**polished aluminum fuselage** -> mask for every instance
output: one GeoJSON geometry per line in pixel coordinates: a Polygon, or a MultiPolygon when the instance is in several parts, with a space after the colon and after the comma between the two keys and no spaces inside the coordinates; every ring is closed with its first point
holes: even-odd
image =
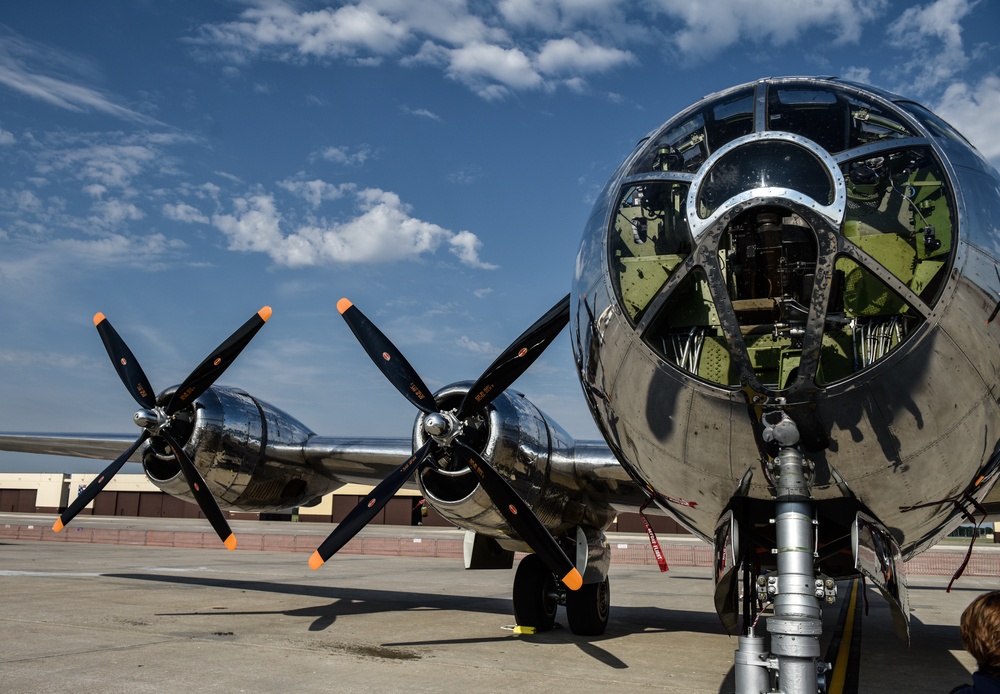
{"type": "MultiPolygon", "coordinates": [[[[904,121],[911,133],[891,145],[931,148],[951,185],[950,201],[957,241],[935,302],[924,307],[923,321],[905,340],[873,365],[827,384],[808,383],[783,389],[763,386],[744,372],[738,383],[717,383],[677,366],[643,339],[644,322],[628,314],[615,283],[608,251],[623,187],[656,180],[660,174],[634,172],[649,140],[685,118],[683,113],[641,143],[601,192],[586,227],[577,260],[571,315],[572,341],[585,392],[595,420],[619,461],[646,486],[659,505],[700,535],[708,539],[733,496],[770,500],[773,490],[761,461],[768,457],[760,439],[760,412],[797,406],[819,427],[821,444],[806,454],[815,467],[814,493],[822,523],[824,505],[849,502],[875,515],[892,533],[906,558],[925,549],[967,517],[962,511],[975,509],[969,498],[982,499],[996,480],[1000,425],[997,384],[1000,373],[1000,323],[988,320],[1000,297],[1000,276],[995,259],[1000,251],[1000,177],[976,150],[960,139],[935,132],[894,105],[900,97],[854,85],[836,84],[904,121]]],[[[792,190],[771,188],[751,191],[728,203],[735,214],[756,205],[779,204],[797,210],[792,190]]],[[[843,214],[843,180],[826,211],[831,229],[837,229],[843,214]]],[[[755,87],[755,136],[768,129],[760,112],[769,81],[760,81],[755,87]]],[[[707,165],[695,173],[674,175],[697,189],[707,165]]],[[[797,87],[830,83],[817,80],[785,80],[797,87]]],[[[695,246],[714,243],[707,232],[693,237],[695,246]]],[[[833,155],[837,163],[860,155],[849,150],[833,155]]],[[[824,297],[818,278],[814,297],[824,297]]],[[[822,316],[805,328],[818,330],[822,316]]]]}

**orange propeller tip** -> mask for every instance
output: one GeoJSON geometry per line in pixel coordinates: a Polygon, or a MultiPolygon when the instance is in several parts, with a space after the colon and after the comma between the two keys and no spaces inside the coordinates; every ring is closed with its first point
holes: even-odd
{"type": "Polygon", "coordinates": [[[309,561],[309,565],[312,570],[316,570],[326,562],[321,556],[317,549],[311,556],[309,561]]]}
{"type": "Polygon", "coordinates": [[[224,541],[226,548],[231,551],[235,550],[237,546],[237,540],[234,534],[230,534],[224,541]]]}
{"type": "Polygon", "coordinates": [[[573,568],[570,572],[565,575],[561,580],[569,589],[575,591],[580,589],[583,584],[583,578],[577,569],[573,568]]]}
{"type": "Polygon", "coordinates": [[[94,325],[96,326],[105,320],[106,320],[106,316],[101,312],[97,312],[93,318],[94,325]]]}
{"type": "Polygon", "coordinates": [[[270,306],[263,306],[258,312],[258,314],[263,321],[268,321],[272,314],[272,310],[270,306]]]}
{"type": "Polygon", "coordinates": [[[346,298],[341,298],[337,304],[337,308],[340,314],[344,314],[347,310],[353,306],[353,304],[350,300],[346,298]]]}
{"type": "Polygon", "coordinates": [[[52,527],[53,531],[57,533],[61,531],[65,527],[63,522],[62,522],[61,518],[57,518],[52,527]]]}

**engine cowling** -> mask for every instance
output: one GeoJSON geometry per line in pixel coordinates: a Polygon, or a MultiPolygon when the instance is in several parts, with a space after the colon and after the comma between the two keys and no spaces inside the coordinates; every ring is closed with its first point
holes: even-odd
{"type": "MultiPolygon", "coordinates": [[[[178,414],[172,429],[222,507],[236,510],[257,512],[282,510],[305,504],[326,492],[330,484],[328,479],[303,462],[302,446],[313,434],[307,427],[283,411],[236,388],[215,386],[209,389],[190,406],[178,414]]],[[[166,493],[194,501],[177,461],[164,441],[154,435],[141,451],[143,469],[151,482],[166,493]]],[[[169,400],[173,388],[159,395],[158,405],[169,400]]]]}
{"type": "MultiPolygon", "coordinates": [[[[471,419],[460,436],[466,444],[476,449],[531,507],[545,527],[557,538],[576,526],[605,530],[617,513],[603,496],[610,486],[631,485],[631,480],[611,468],[620,468],[579,455],[576,442],[560,427],[521,394],[508,390],[499,396],[482,412],[471,419]]],[[[438,455],[421,466],[417,474],[418,485],[430,505],[444,517],[458,526],[496,539],[509,548],[522,550],[526,548],[494,506],[469,468],[456,463],[449,449],[440,446],[438,455]]],[[[435,399],[442,411],[458,407],[472,383],[458,383],[435,393],[435,399]]],[[[415,448],[424,444],[428,437],[424,427],[425,414],[417,418],[414,429],[415,448]]]]}

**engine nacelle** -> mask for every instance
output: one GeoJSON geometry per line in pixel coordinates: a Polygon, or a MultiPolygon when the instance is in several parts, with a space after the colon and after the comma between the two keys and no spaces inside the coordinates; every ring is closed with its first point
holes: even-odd
{"type": "MultiPolygon", "coordinates": [[[[509,389],[496,398],[483,413],[470,420],[461,436],[464,442],[477,450],[530,506],[547,529],[557,537],[578,526],[600,530],[607,529],[617,514],[600,492],[610,485],[632,485],[628,478],[610,480],[616,476],[611,466],[595,461],[591,465],[585,456],[574,455],[576,444],[570,436],[522,395],[509,389]]],[[[510,549],[527,550],[480,486],[476,477],[465,465],[457,464],[448,450],[441,448],[438,456],[423,463],[417,475],[418,484],[427,501],[444,517],[458,526],[496,539],[510,549]]],[[[434,394],[441,411],[457,408],[472,383],[458,383],[434,394]]],[[[414,431],[415,449],[428,440],[423,425],[425,414],[416,420],[414,431]]]]}
{"type": "MultiPolygon", "coordinates": [[[[303,505],[328,491],[331,481],[303,462],[302,446],[313,434],[307,427],[286,413],[236,388],[215,386],[209,389],[189,407],[179,413],[171,429],[195,464],[222,508],[246,511],[276,511],[303,505]]],[[[154,435],[141,451],[143,470],[154,485],[172,495],[194,501],[175,456],[162,439],[154,435]]],[[[170,398],[173,388],[159,395],[158,404],[162,405],[170,398]]]]}

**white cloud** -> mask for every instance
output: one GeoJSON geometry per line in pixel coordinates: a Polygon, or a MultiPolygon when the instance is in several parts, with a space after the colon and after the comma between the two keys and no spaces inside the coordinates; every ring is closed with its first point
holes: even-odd
{"type": "Polygon", "coordinates": [[[58,108],[75,112],[100,112],[125,120],[151,125],[158,124],[156,120],[117,103],[115,97],[83,83],[93,77],[88,73],[86,60],[29,40],[0,25],[0,84],[31,98],[42,101],[58,108]]]}
{"type": "Polygon", "coordinates": [[[82,368],[94,368],[99,362],[91,357],[87,357],[49,352],[44,352],[2,349],[0,353],[0,363],[15,364],[22,368],[29,365],[50,368],[69,369],[76,370],[82,368]]]}
{"type": "Polygon", "coordinates": [[[870,68],[851,66],[841,71],[840,77],[845,80],[865,84],[871,84],[872,80],[871,70],[870,68]]]}
{"type": "Polygon", "coordinates": [[[404,106],[401,107],[403,112],[417,117],[439,122],[443,121],[441,117],[435,113],[427,109],[421,108],[415,109],[404,106]]]}
{"type": "Polygon", "coordinates": [[[460,231],[448,240],[451,250],[464,264],[483,269],[497,269],[497,265],[482,262],[479,258],[479,250],[482,244],[481,240],[469,231],[460,231]]]}
{"type": "Polygon", "coordinates": [[[159,267],[169,255],[184,247],[183,241],[169,239],[160,233],[141,236],[127,236],[120,234],[109,234],[98,239],[60,239],[52,241],[47,249],[53,262],[70,261],[74,263],[87,262],[98,264],[119,264],[141,266],[148,269],[159,267]]]}
{"type": "Polygon", "coordinates": [[[12,132],[0,128],[0,146],[12,145],[16,142],[16,138],[12,132]]]}
{"type": "Polygon", "coordinates": [[[584,25],[606,26],[610,23],[621,22],[626,13],[625,0],[502,0],[497,7],[505,20],[517,27],[563,31],[568,27],[584,25]]]}
{"type": "Polygon", "coordinates": [[[889,40],[895,47],[934,56],[932,60],[918,60],[904,67],[904,72],[912,77],[909,85],[916,91],[922,93],[948,80],[968,64],[961,35],[961,22],[975,6],[977,0],[937,0],[930,4],[908,8],[888,29],[889,40]]]}
{"type": "Polygon", "coordinates": [[[501,350],[497,348],[487,341],[475,341],[464,335],[457,340],[457,344],[463,349],[476,354],[491,356],[499,354],[501,350]]]}
{"type": "Polygon", "coordinates": [[[162,208],[163,216],[172,220],[187,223],[198,223],[207,224],[211,221],[206,215],[193,206],[183,203],[176,204],[164,204],[162,208]]]}
{"type": "Polygon", "coordinates": [[[484,98],[491,99],[506,93],[505,89],[499,92],[494,88],[535,89],[543,86],[543,79],[526,54],[516,48],[507,49],[491,44],[475,43],[448,51],[448,66],[446,73],[451,77],[474,88],[484,98]]]}
{"type": "Polygon", "coordinates": [[[134,204],[120,200],[103,200],[94,203],[92,207],[93,213],[88,220],[103,228],[118,228],[130,221],[134,221],[144,218],[145,214],[134,204]]]}
{"type": "Polygon", "coordinates": [[[107,188],[124,188],[130,186],[133,179],[157,161],[159,157],[157,150],[144,144],[118,143],[108,143],[79,148],[53,149],[46,153],[37,168],[40,173],[47,174],[53,171],[69,171],[77,178],[98,183],[107,188]]]}
{"type": "Polygon", "coordinates": [[[672,36],[676,46],[685,57],[696,60],[710,57],[740,41],[764,42],[780,46],[796,40],[805,31],[811,29],[824,29],[833,34],[835,42],[842,43],[857,41],[864,23],[877,18],[888,6],[888,0],[759,0],[751,3],[744,0],[655,0],[656,7],[683,24],[679,27],[664,27],[665,33],[672,36]]]}
{"type": "Polygon", "coordinates": [[[596,45],[584,37],[580,42],[570,37],[546,42],[537,56],[537,65],[542,72],[550,74],[568,74],[598,72],[604,72],[634,61],[634,57],[630,52],[596,45]]]}
{"type": "MultiPolygon", "coordinates": [[[[285,0],[267,0],[243,12],[238,21],[202,26],[193,42],[204,52],[240,65],[255,58],[299,63],[305,60],[345,60],[356,65],[375,65],[390,57],[407,66],[433,66],[486,99],[500,99],[516,91],[554,88],[561,84],[579,92],[583,86],[582,74],[607,71],[633,61],[631,52],[607,44],[617,42],[632,42],[651,33],[640,22],[627,23],[621,0],[610,2],[603,0],[508,0],[496,8],[460,0],[359,0],[335,9],[302,12],[285,0]],[[505,25],[532,29],[531,35],[512,36],[505,25]]],[[[428,111],[412,113],[437,119],[428,111]]]]}
{"type": "Polygon", "coordinates": [[[360,4],[312,11],[299,12],[290,4],[278,1],[270,1],[245,10],[238,21],[203,26],[193,43],[222,51],[226,57],[242,62],[262,53],[268,53],[279,59],[292,60],[309,57],[318,58],[352,57],[359,55],[384,55],[394,53],[407,37],[406,27],[373,9],[360,4]]]}
{"type": "Polygon", "coordinates": [[[303,224],[287,235],[282,229],[284,219],[272,195],[260,194],[234,200],[234,215],[214,215],[211,223],[228,237],[230,250],[261,252],[268,254],[276,263],[292,267],[335,262],[366,263],[385,263],[416,258],[433,253],[444,243],[464,264],[482,268],[493,267],[479,260],[478,254],[479,240],[469,231],[455,233],[437,225],[412,217],[410,208],[394,193],[375,189],[365,189],[355,193],[358,214],[348,221],[303,224]]]}
{"type": "Polygon", "coordinates": [[[934,111],[956,128],[978,148],[996,167],[1000,168],[1000,139],[996,136],[1000,129],[1000,78],[996,75],[988,75],[975,85],[971,86],[963,82],[951,84],[945,91],[934,111]]]}
{"type": "Polygon", "coordinates": [[[287,179],[278,183],[279,187],[305,200],[314,208],[318,207],[325,201],[339,200],[345,193],[355,189],[354,184],[334,185],[318,179],[308,181],[287,179]]]}
{"type": "Polygon", "coordinates": [[[332,146],[322,149],[315,155],[324,160],[338,164],[351,165],[360,165],[365,163],[372,154],[371,146],[366,145],[363,145],[353,148],[337,146],[332,146]]]}

